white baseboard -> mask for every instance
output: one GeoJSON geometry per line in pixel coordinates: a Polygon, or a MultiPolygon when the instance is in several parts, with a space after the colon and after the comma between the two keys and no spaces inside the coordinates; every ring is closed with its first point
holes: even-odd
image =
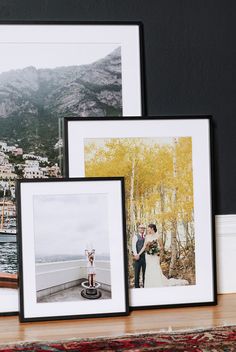
{"type": "Polygon", "coordinates": [[[216,231],[216,247],[217,269],[217,279],[218,293],[236,293],[236,276],[235,272],[236,264],[236,214],[234,215],[218,215],[215,217],[216,231]]]}

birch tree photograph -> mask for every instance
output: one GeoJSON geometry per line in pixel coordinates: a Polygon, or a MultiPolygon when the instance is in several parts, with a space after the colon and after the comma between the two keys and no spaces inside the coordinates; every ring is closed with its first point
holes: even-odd
{"type": "Polygon", "coordinates": [[[196,285],[195,268],[195,243],[194,210],[193,178],[192,163],[192,137],[184,137],[132,138],[84,138],[84,150],[85,176],[89,177],[116,176],[124,176],[126,191],[126,212],[129,266],[129,288],[196,285]],[[159,266],[159,280],[155,279],[154,265],[149,262],[154,256],[146,254],[146,262],[139,269],[137,264],[141,259],[143,253],[154,254],[159,266]],[[137,240],[142,246],[137,247],[137,240]]]}

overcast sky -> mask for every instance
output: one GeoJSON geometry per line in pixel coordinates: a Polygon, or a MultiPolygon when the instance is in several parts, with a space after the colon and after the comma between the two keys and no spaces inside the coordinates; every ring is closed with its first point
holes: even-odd
{"type": "Polygon", "coordinates": [[[89,64],[98,60],[106,56],[119,46],[116,44],[97,44],[65,43],[60,44],[56,43],[0,43],[0,73],[5,72],[10,70],[21,69],[29,66],[33,66],[37,68],[52,68],[65,66],[89,64]]]}
{"type": "Polygon", "coordinates": [[[101,254],[108,255],[109,251],[108,220],[107,194],[96,194],[92,195],[84,194],[77,195],[46,195],[34,196],[34,217],[35,245],[36,257],[40,256],[57,255],[83,255],[86,248],[90,249],[91,247],[95,249],[97,255],[101,254]]]}

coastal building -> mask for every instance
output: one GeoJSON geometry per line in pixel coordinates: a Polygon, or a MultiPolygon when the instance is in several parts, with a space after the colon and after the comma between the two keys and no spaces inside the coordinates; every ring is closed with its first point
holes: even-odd
{"type": "Polygon", "coordinates": [[[60,177],[61,173],[60,168],[58,165],[59,164],[56,164],[54,165],[49,168],[48,169],[48,173],[49,177],[60,177]]]}
{"type": "Polygon", "coordinates": [[[7,146],[5,150],[7,152],[11,152],[12,153],[17,149],[16,146],[7,146]]]}
{"type": "Polygon", "coordinates": [[[12,154],[17,156],[18,155],[23,155],[23,149],[16,146],[8,146],[6,142],[0,141],[0,151],[9,153],[13,153],[12,154]]]}
{"type": "Polygon", "coordinates": [[[14,167],[13,165],[9,163],[10,164],[0,165],[0,179],[8,179],[13,180],[11,179],[16,179],[17,177],[16,173],[14,171],[14,167]]]}
{"type": "Polygon", "coordinates": [[[43,162],[48,163],[48,158],[46,157],[44,157],[32,154],[23,154],[23,158],[24,160],[28,159],[33,160],[38,160],[39,162],[43,162]]]}
{"type": "Polygon", "coordinates": [[[0,165],[4,165],[9,163],[9,158],[4,152],[0,152],[0,165]]]}
{"type": "Polygon", "coordinates": [[[22,148],[18,148],[18,147],[12,151],[12,154],[15,156],[19,156],[23,155],[23,149],[22,148]]]}
{"type": "MultiPolygon", "coordinates": [[[[28,178],[39,178],[56,177],[60,177],[61,172],[60,168],[57,164],[50,166],[49,165],[48,157],[37,155],[33,153],[25,154],[23,152],[23,148],[16,146],[8,146],[6,142],[0,141],[0,179],[5,180],[13,180],[17,178],[17,173],[19,177],[28,178]],[[18,161],[17,165],[9,163],[10,156],[5,153],[10,153],[15,156],[22,156],[22,162],[18,161]]],[[[14,188],[12,188],[11,192],[12,196],[15,192],[14,188]]]]}
{"type": "Polygon", "coordinates": [[[35,160],[26,160],[25,163],[26,167],[33,168],[39,168],[39,161],[35,160]]]}
{"type": "Polygon", "coordinates": [[[7,143],[2,141],[0,141],[0,149],[1,151],[5,151],[7,146],[7,143]]]}
{"type": "Polygon", "coordinates": [[[25,165],[23,176],[25,178],[43,178],[43,176],[44,176],[42,171],[39,167],[39,162],[36,160],[26,160],[25,165]]]}

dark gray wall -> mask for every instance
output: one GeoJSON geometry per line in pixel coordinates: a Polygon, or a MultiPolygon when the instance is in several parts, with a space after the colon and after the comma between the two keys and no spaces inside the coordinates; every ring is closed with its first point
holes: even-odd
{"type": "Polygon", "coordinates": [[[225,214],[236,213],[236,140],[235,136],[236,124],[235,116],[236,112],[236,40],[235,36],[236,26],[236,1],[201,0],[69,0],[0,0],[0,20],[43,20],[110,21],[142,21],[144,26],[147,111],[149,115],[194,114],[210,114],[214,115],[215,135],[214,143],[215,155],[215,206],[216,214],[225,214]]]}

